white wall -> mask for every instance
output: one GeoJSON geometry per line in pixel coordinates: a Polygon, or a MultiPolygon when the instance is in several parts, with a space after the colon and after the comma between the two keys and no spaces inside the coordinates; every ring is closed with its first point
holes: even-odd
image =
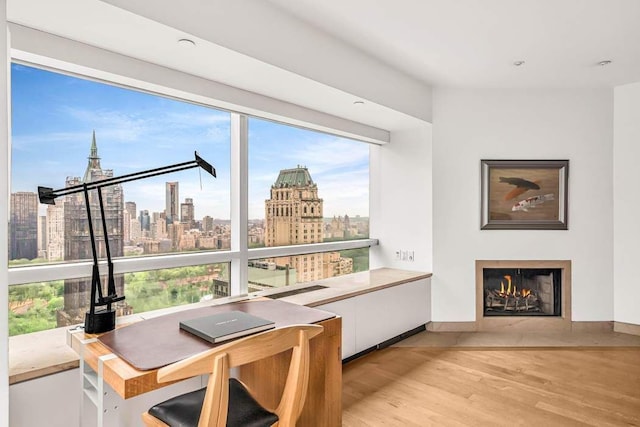
{"type": "Polygon", "coordinates": [[[428,272],[432,271],[432,195],[431,126],[427,124],[420,127],[391,133],[391,142],[383,146],[371,146],[370,187],[372,192],[370,196],[370,235],[379,239],[380,245],[370,250],[370,268],[386,267],[428,272]],[[414,261],[397,260],[394,253],[399,250],[414,251],[414,261]]]}
{"type": "Polygon", "coordinates": [[[80,393],[80,374],[78,368],[64,372],[12,385],[10,389],[11,402],[9,414],[10,418],[10,426],[15,427],[39,426],[62,427],[72,427],[79,426],[80,393]]]}
{"type": "MultiPolygon", "coordinates": [[[[80,373],[78,368],[12,385],[10,389],[9,426],[14,427],[32,427],[36,426],[59,427],[93,427],[98,425],[96,407],[81,390],[80,373]],[[80,399],[84,399],[82,408],[80,399]],[[83,414],[81,421],[80,413],[81,409],[83,414]]],[[[104,426],[109,427],[118,425],[127,426],[141,426],[140,416],[150,407],[171,397],[198,389],[206,385],[207,376],[193,378],[164,387],[124,401],[115,396],[115,392],[107,386],[105,393],[110,393],[112,397],[105,397],[105,408],[107,412],[104,417],[104,426]]]]}
{"type": "Polygon", "coordinates": [[[613,138],[613,91],[609,89],[555,90],[474,90],[438,88],[434,92],[433,154],[433,265],[432,292],[433,321],[475,321],[475,292],[474,261],[478,259],[570,259],[572,263],[572,312],[574,321],[609,321],[613,319],[613,208],[612,150],[613,138]],[[480,230],[480,159],[569,159],[568,231],[480,230]]]}
{"type": "Polygon", "coordinates": [[[637,303],[640,299],[640,287],[638,283],[637,265],[640,258],[640,227],[639,214],[640,204],[638,200],[640,177],[640,168],[637,161],[640,156],[640,83],[637,83],[614,88],[614,144],[613,157],[614,171],[613,175],[614,191],[614,265],[614,321],[640,325],[640,310],[637,303]]]}
{"type": "MultiPolygon", "coordinates": [[[[6,261],[8,257],[8,202],[0,202],[0,341],[0,426],[8,425],[8,399],[8,311],[8,274],[6,261]]],[[[9,101],[8,92],[9,67],[8,52],[8,39],[6,17],[6,0],[0,0],[0,201],[9,200],[8,177],[8,148],[9,134],[7,117],[9,101]]]]}

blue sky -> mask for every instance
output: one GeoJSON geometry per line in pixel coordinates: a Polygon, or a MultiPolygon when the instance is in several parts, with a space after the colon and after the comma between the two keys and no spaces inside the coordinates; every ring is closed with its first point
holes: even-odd
{"type": "MultiPolygon", "coordinates": [[[[62,189],[67,176],[83,176],[94,130],[103,169],[113,169],[116,176],[185,161],[192,160],[194,151],[215,166],[218,178],[214,179],[203,171],[202,175],[195,169],[124,184],[125,201],[136,201],[138,210],[161,212],[165,206],[164,182],[180,181],[180,202],[189,197],[194,199],[196,219],[208,215],[217,218],[229,219],[230,117],[226,112],[167,98],[20,65],[12,64],[12,191],[37,191],[38,185],[62,189]]],[[[280,170],[302,165],[308,167],[323,199],[325,216],[346,214],[368,216],[368,146],[364,143],[257,119],[249,119],[249,218],[264,218],[264,200],[269,197],[269,190],[280,170]]]]}

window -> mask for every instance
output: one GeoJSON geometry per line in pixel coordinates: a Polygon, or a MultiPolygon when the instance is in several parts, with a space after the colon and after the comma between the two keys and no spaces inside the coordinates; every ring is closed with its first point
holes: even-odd
{"type": "MultiPolygon", "coordinates": [[[[368,246],[378,243],[368,238],[368,144],[221,110],[211,107],[23,65],[12,64],[12,169],[9,235],[10,244],[9,269],[10,327],[12,335],[80,323],[89,304],[91,258],[87,214],[83,197],[67,196],[57,199],[55,205],[38,204],[37,186],[58,188],[192,160],[194,150],[217,169],[216,179],[192,169],[103,189],[110,250],[117,268],[116,289],[127,298],[118,307],[119,315],[135,313],[356,272],[368,268],[368,246]],[[232,199],[231,185],[239,179],[235,169],[249,181],[249,194],[232,199]],[[248,212],[248,240],[240,243],[239,222],[238,212],[248,212]],[[249,170],[240,167],[243,161],[231,156],[232,152],[248,153],[249,170]],[[238,130],[250,124],[250,141],[238,130]]],[[[97,221],[98,257],[104,262],[105,248],[102,227],[97,221]]],[[[97,204],[91,202],[91,213],[96,221],[97,204]]]]}
{"type": "MultiPolygon", "coordinates": [[[[214,165],[218,178],[202,176],[194,169],[104,188],[102,192],[111,254],[114,259],[200,251],[222,251],[230,249],[230,113],[182,101],[22,65],[12,64],[12,165],[9,240],[9,271],[36,264],[73,262],[92,259],[85,200],[82,193],[57,198],[54,205],[38,204],[37,186],[56,189],[169,165],[194,159],[194,151],[214,165]]],[[[76,277],[11,287],[12,333],[29,331],[83,322],[84,314],[89,303],[90,278],[76,277]],[[15,305],[16,300],[24,299],[25,289],[35,296],[22,305],[15,305]]],[[[120,314],[170,306],[183,301],[182,296],[191,286],[175,286],[176,298],[169,298],[154,291],[159,282],[148,282],[140,293],[148,298],[137,297],[135,292],[128,290],[120,314]]],[[[91,193],[90,202],[93,227],[98,241],[98,257],[104,259],[106,255],[97,197],[91,193]]],[[[121,295],[125,288],[138,289],[148,272],[139,271],[115,276],[116,287],[121,295]]],[[[177,268],[173,274],[205,267],[186,267],[177,268]]],[[[210,295],[228,295],[228,289],[210,295]]]]}
{"type": "MultiPolygon", "coordinates": [[[[211,108],[26,66],[13,64],[12,69],[12,223],[9,236],[11,250],[9,254],[10,266],[23,259],[33,262],[70,261],[92,258],[87,238],[88,226],[84,197],[80,194],[58,198],[55,205],[37,205],[37,186],[44,186],[56,189],[173,164],[194,159],[194,151],[213,164],[217,171],[217,180],[189,170],[104,188],[103,192],[112,256],[133,256],[175,252],[229,249],[230,233],[228,222],[230,211],[229,173],[230,165],[230,114],[211,108]]],[[[91,199],[92,217],[98,218],[98,204],[91,199]]],[[[99,248],[100,254],[104,258],[104,249],[99,248]]],[[[101,235],[101,227],[93,227],[101,235]]]]}
{"type": "MultiPolygon", "coordinates": [[[[369,209],[369,147],[364,143],[282,124],[251,118],[249,122],[249,218],[259,218],[264,211],[268,214],[264,221],[264,246],[271,247],[363,239],[369,237],[368,213],[369,209]],[[280,206],[279,215],[269,215],[273,206],[280,206]],[[302,226],[302,237],[296,230],[302,226]]],[[[272,276],[282,269],[291,277],[290,269],[296,270],[296,282],[316,280],[353,272],[353,260],[342,259],[341,252],[335,251],[317,257],[313,266],[309,266],[307,257],[279,257],[261,260],[262,265],[275,265],[272,276]]]]}

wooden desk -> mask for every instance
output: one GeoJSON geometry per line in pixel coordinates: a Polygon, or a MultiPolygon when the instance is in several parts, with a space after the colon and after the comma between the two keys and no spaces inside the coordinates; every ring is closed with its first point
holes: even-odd
{"type": "MultiPolygon", "coordinates": [[[[125,400],[133,398],[164,387],[169,384],[156,382],[157,369],[145,370],[137,369],[115,354],[94,336],[79,331],[70,333],[70,344],[79,353],[83,385],[83,393],[88,396],[97,408],[98,426],[127,425],[130,421],[122,421],[116,412],[122,406],[113,398],[125,400]],[[106,393],[107,387],[116,393],[106,393]]],[[[298,426],[341,426],[341,397],[342,385],[341,344],[342,326],[340,317],[334,317],[317,323],[324,327],[324,332],[310,341],[311,362],[310,369],[309,387],[304,409],[298,422],[298,426]]],[[[239,371],[239,377],[252,391],[260,403],[268,408],[275,408],[286,379],[291,351],[241,367],[239,371]]],[[[316,310],[311,308],[295,306],[305,310],[316,310]]]]}

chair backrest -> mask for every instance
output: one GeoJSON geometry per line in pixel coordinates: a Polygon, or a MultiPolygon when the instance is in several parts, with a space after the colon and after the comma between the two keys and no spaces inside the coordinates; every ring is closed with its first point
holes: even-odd
{"type": "Polygon", "coordinates": [[[168,382],[205,374],[210,374],[208,385],[200,417],[199,426],[226,426],[229,391],[229,369],[269,357],[293,348],[287,379],[281,399],[275,411],[279,418],[278,427],[294,426],[303,408],[308,384],[309,372],[309,340],[322,332],[324,327],[317,325],[293,325],[286,327],[274,329],[230,342],[159,369],[157,376],[158,382],[168,382]]]}

